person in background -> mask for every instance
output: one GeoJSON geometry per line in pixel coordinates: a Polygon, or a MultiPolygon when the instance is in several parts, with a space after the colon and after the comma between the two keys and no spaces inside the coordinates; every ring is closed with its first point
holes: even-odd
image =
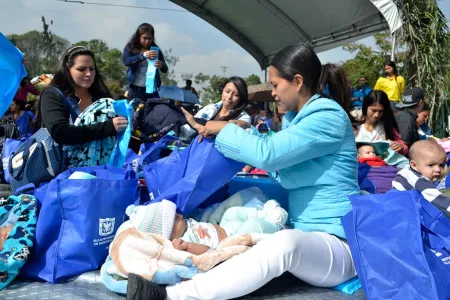
{"type": "MultiPolygon", "coordinates": [[[[159,95],[157,91],[150,94],[146,94],[146,74],[147,72],[149,59],[156,59],[154,62],[154,66],[160,71],[164,73],[168,72],[168,67],[161,49],[159,49],[159,52],[150,50],[151,46],[159,47],[155,42],[155,31],[152,25],[143,22],[137,29],[123,50],[123,62],[128,68],[126,78],[129,86],[128,91],[128,99],[133,99],[137,98],[145,101],[151,98],[159,98],[159,95]]],[[[158,89],[161,85],[161,79],[158,70],[156,73],[156,86],[158,89]]]]}
{"type": "Polygon", "coordinates": [[[285,114],[285,112],[282,107],[281,107],[277,105],[272,121],[270,125],[270,130],[276,132],[278,132],[282,130],[282,121],[285,114]]]}
{"type": "Polygon", "coordinates": [[[79,114],[96,101],[102,98],[111,98],[111,94],[104,83],[96,65],[94,53],[85,47],[81,46],[76,46],[69,49],[64,55],[61,60],[59,69],[56,73],[50,86],[42,92],[39,103],[38,116],[36,122],[37,127],[46,127],[54,141],[60,145],[75,145],[82,144],[97,140],[101,140],[110,136],[116,136],[118,132],[122,132],[127,128],[128,120],[124,117],[116,117],[110,120],[89,125],[79,126],[72,125],[75,121],[79,114]]]}
{"type": "Polygon", "coordinates": [[[424,103],[424,105],[421,112],[417,114],[416,125],[418,126],[418,130],[419,140],[421,140],[428,139],[431,135],[432,137],[431,129],[428,124],[428,120],[430,115],[430,108],[428,104],[424,103]]]}
{"type": "Polygon", "coordinates": [[[272,118],[270,116],[268,111],[263,109],[264,110],[260,110],[255,122],[254,125],[257,129],[260,125],[264,124],[269,128],[272,122],[272,118]]]}
{"type": "Polygon", "coordinates": [[[182,109],[185,114],[188,123],[181,128],[181,139],[185,141],[191,141],[195,135],[196,136],[198,131],[203,129],[204,125],[210,120],[221,121],[227,121],[234,120],[246,124],[251,125],[251,119],[246,110],[248,107],[248,93],[246,81],[239,77],[230,77],[221,87],[222,101],[215,104],[208,105],[201,109],[194,117],[187,111],[183,108],[182,109]]]}
{"type": "Polygon", "coordinates": [[[353,90],[352,102],[351,106],[353,107],[355,106],[362,107],[363,101],[366,96],[372,91],[372,89],[367,83],[367,82],[366,78],[362,76],[362,77],[359,78],[359,85],[355,88],[353,90]]]}
{"type": "Polygon", "coordinates": [[[187,81],[186,79],[186,84],[184,88],[184,90],[190,91],[191,92],[197,96],[198,97],[199,97],[197,92],[195,88],[192,87],[192,80],[188,79],[187,81]]]}
{"type": "Polygon", "coordinates": [[[399,153],[406,156],[408,152],[408,148],[399,133],[399,127],[392,111],[390,103],[386,94],[382,91],[374,90],[367,96],[364,99],[362,110],[364,119],[364,123],[356,127],[355,134],[355,140],[359,142],[373,142],[385,140],[391,142],[390,148],[399,153]]]}
{"type": "Polygon", "coordinates": [[[422,110],[424,105],[424,92],[422,88],[416,88],[418,87],[407,90],[402,97],[402,102],[398,103],[396,107],[400,110],[395,117],[398,125],[400,135],[405,143],[409,147],[414,143],[419,140],[418,129],[416,122],[418,115],[422,110]]]}
{"type": "Polygon", "coordinates": [[[405,91],[405,81],[403,77],[398,74],[397,68],[395,62],[389,60],[384,66],[385,77],[380,77],[377,81],[374,90],[380,90],[386,93],[391,103],[391,108],[394,113],[398,112],[397,111],[396,104],[400,102],[402,98],[402,95],[405,91]]]}
{"type": "Polygon", "coordinates": [[[378,167],[387,166],[386,162],[376,155],[374,147],[368,144],[360,144],[356,147],[358,147],[358,162],[362,164],[367,164],[372,167],[378,167]]]}
{"type": "Polygon", "coordinates": [[[27,134],[32,134],[34,130],[34,114],[30,111],[22,110],[17,100],[13,100],[9,107],[7,112],[2,119],[7,122],[16,124],[19,131],[20,136],[23,136],[27,134]]]}
{"type": "Polygon", "coordinates": [[[16,104],[18,104],[22,110],[26,108],[25,107],[27,103],[27,98],[29,93],[30,93],[37,96],[40,94],[40,91],[30,83],[30,79],[28,76],[23,78],[21,82],[18,90],[15,96],[14,97],[15,102],[16,100],[16,104]]]}

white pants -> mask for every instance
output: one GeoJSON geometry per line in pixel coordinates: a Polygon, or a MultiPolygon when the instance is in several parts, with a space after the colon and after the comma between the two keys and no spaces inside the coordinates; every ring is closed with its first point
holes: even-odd
{"type": "Polygon", "coordinates": [[[268,237],[243,254],[236,256],[207,272],[196,275],[190,280],[171,286],[167,286],[168,299],[172,300],[187,299],[229,299],[249,294],[273,279],[288,271],[298,278],[312,285],[320,287],[333,287],[354,277],[356,273],[348,245],[343,241],[327,233],[311,232],[306,233],[299,230],[282,230],[268,237]]]}

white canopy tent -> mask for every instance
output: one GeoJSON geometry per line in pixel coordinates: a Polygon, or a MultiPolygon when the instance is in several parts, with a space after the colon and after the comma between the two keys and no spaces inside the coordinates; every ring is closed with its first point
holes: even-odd
{"type": "Polygon", "coordinates": [[[310,43],[317,52],[322,52],[371,35],[377,32],[389,29],[392,33],[401,26],[401,19],[396,5],[391,0],[170,0],[206,21],[224,33],[237,43],[256,59],[263,70],[267,67],[271,59],[278,51],[291,44],[299,42],[310,43]]]}

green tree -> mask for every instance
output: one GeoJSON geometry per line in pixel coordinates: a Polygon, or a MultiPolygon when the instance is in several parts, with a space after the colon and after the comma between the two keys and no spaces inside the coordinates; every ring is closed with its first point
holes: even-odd
{"type": "Polygon", "coordinates": [[[109,50],[107,43],[99,39],[92,39],[94,40],[86,41],[81,41],[74,44],[71,46],[83,46],[89,49],[94,53],[96,61],[97,66],[102,73],[102,75],[105,67],[105,60],[104,56],[109,50]]]}
{"type": "Polygon", "coordinates": [[[122,86],[126,84],[126,75],[127,67],[123,64],[122,59],[122,52],[119,50],[114,48],[107,51],[103,56],[104,67],[102,71],[107,80],[113,80],[119,82],[122,86]]]}
{"type": "Polygon", "coordinates": [[[165,73],[160,72],[161,80],[163,85],[172,85],[176,86],[177,85],[177,81],[175,79],[175,72],[174,68],[179,61],[179,57],[172,54],[172,50],[171,48],[164,50],[164,57],[169,70],[165,73]]]}
{"type": "Polygon", "coordinates": [[[49,52],[43,33],[35,30],[20,34],[13,34],[8,36],[8,39],[19,49],[25,54],[27,61],[27,70],[31,77],[39,75],[43,73],[54,73],[57,66],[57,63],[64,52],[70,45],[69,41],[64,38],[54,34],[52,34],[53,44],[52,51],[49,52]]]}
{"type": "Polygon", "coordinates": [[[202,98],[201,101],[202,105],[207,105],[212,103],[216,103],[220,101],[221,101],[221,91],[220,89],[222,86],[227,80],[227,78],[222,76],[212,75],[214,76],[210,77],[209,84],[207,87],[203,88],[202,98]]]}
{"type": "Polygon", "coordinates": [[[254,74],[251,74],[251,75],[247,77],[244,79],[246,82],[248,86],[253,85],[261,84],[261,81],[259,76],[254,74]]]}
{"type": "MultiPolygon", "coordinates": [[[[384,63],[390,59],[391,45],[392,40],[389,32],[383,32],[374,35],[376,44],[376,48],[374,49],[364,44],[358,43],[351,43],[343,46],[343,49],[351,53],[356,53],[355,57],[344,62],[342,66],[346,72],[352,85],[353,86],[357,86],[360,77],[365,77],[367,80],[369,85],[373,87],[380,76],[383,72],[384,63]]],[[[400,39],[398,42],[398,51],[396,54],[396,62],[402,62],[406,60],[406,55],[404,49],[404,45],[400,39]]],[[[402,72],[402,68],[398,68],[400,73],[402,72]]]]}
{"type": "Polygon", "coordinates": [[[194,76],[193,73],[183,73],[181,76],[182,80],[185,81],[191,79],[191,81],[194,76]]]}
{"type": "Polygon", "coordinates": [[[412,0],[402,0],[403,8],[403,15],[405,27],[405,39],[408,46],[408,57],[410,62],[407,66],[407,76],[412,86],[419,86],[423,88],[425,92],[425,101],[429,103],[431,107],[430,121],[432,129],[436,125],[442,128],[442,124],[447,122],[447,120],[437,120],[438,112],[445,101],[444,89],[450,75],[450,70],[444,66],[450,61],[450,36],[446,18],[438,6],[437,1],[433,0],[414,1],[412,0]]]}

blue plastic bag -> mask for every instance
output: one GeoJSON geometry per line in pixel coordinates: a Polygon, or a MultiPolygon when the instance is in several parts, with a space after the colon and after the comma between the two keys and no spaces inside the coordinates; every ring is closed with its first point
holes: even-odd
{"type": "Polygon", "coordinates": [[[143,167],[147,186],[153,199],[151,202],[158,202],[165,199],[174,202],[177,206],[177,210],[185,215],[191,212],[234,177],[238,171],[242,170],[243,164],[227,158],[226,158],[214,148],[214,140],[206,139],[200,144],[197,137],[190,146],[181,151],[174,151],[170,156],[158,160],[148,165],[143,167]]]}
{"type": "Polygon", "coordinates": [[[132,119],[134,114],[134,110],[132,104],[132,100],[129,104],[127,99],[113,102],[113,106],[115,111],[118,116],[127,117],[128,121],[128,125],[125,131],[118,134],[116,144],[111,154],[110,160],[108,165],[117,167],[121,168],[125,161],[127,153],[128,147],[131,137],[131,131],[132,119]]]}
{"type": "Polygon", "coordinates": [[[35,193],[36,197],[41,197],[45,194],[40,211],[36,231],[36,239],[35,254],[25,266],[22,272],[22,277],[35,280],[43,280],[53,283],[61,282],[83,273],[100,268],[107,256],[109,245],[112,241],[118,228],[126,219],[125,211],[127,206],[134,203],[137,186],[136,174],[131,171],[108,166],[94,166],[90,167],[74,168],[60,174],[45,187],[39,187],[40,193],[35,193]],[[76,171],[80,171],[95,175],[98,179],[67,179],[76,171]]]}
{"type": "Polygon", "coordinates": [[[350,197],[353,207],[352,211],[342,218],[343,224],[357,272],[365,292],[366,299],[414,299],[441,300],[450,298],[450,224],[450,220],[446,217],[432,204],[425,200],[418,191],[392,191],[382,194],[350,197]]]}
{"type": "Polygon", "coordinates": [[[0,32],[0,106],[0,116],[3,116],[9,107],[19,87],[21,81],[27,74],[26,70],[22,62],[23,58],[23,54],[0,32]]]}

